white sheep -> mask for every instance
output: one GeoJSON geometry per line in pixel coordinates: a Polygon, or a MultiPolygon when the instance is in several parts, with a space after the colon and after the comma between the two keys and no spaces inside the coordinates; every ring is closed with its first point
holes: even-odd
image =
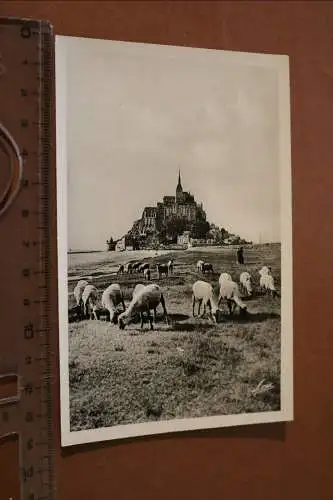
{"type": "Polygon", "coordinates": [[[221,273],[220,277],[219,278],[219,285],[221,286],[224,281],[229,280],[227,281],[232,281],[232,278],[230,274],[228,273],[221,273]]]}
{"type": "MultiPolygon", "coordinates": [[[[102,308],[108,310],[110,317],[110,323],[116,324],[118,315],[117,308],[120,304],[123,306],[123,312],[126,309],[123,296],[120,285],[115,283],[107,287],[103,292],[101,300],[101,304],[102,308]]],[[[96,310],[98,309],[98,305],[96,303],[93,308],[93,311],[96,317],[96,310]]]]}
{"type": "Polygon", "coordinates": [[[242,289],[250,296],[252,295],[253,288],[252,286],[252,282],[250,273],[246,272],[242,272],[240,275],[240,284],[242,289]]]}
{"type": "MultiPolygon", "coordinates": [[[[134,288],[132,294],[132,301],[141,289],[142,290],[145,286],[147,286],[141,283],[138,283],[134,288]]],[[[135,313],[135,317],[138,318],[140,317],[140,315],[139,313],[135,313]]],[[[156,309],[154,309],[154,319],[156,319],[156,309]]],[[[149,271],[150,273],[150,270],[149,271]]]]}
{"type": "Polygon", "coordinates": [[[271,274],[271,268],[267,266],[263,266],[258,272],[260,275],[261,276],[271,274]]]}
{"type": "Polygon", "coordinates": [[[169,261],[167,265],[168,267],[168,273],[171,274],[173,273],[174,264],[174,260],[172,259],[170,260],[169,261]]]}
{"type": "Polygon", "coordinates": [[[198,273],[199,272],[203,271],[202,270],[202,267],[204,263],[204,261],[202,260],[198,260],[196,265],[198,273]]]}
{"type": "Polygon", "coordinates": [[[152,318],[150,314],[150,310],[155,310],[160,303],[163,308],[164,314],[167,324],[169,323],[164,297],[161,288],[156,284],[150,284],[138,290],[127,308],[125,312],[121,313],[118,318],[119,329],[124,329],[131,321],[134,316],[139,313],[141,318],[141,328],[143,328],[144,320],[143,312],[146,313],[149,321],[151,330],[153,329],[153,325],[152,318]]]}
{"type": "Polygon", "coordinates": [[[136,296],[138,292],[144,288],[145,288],[145,285],[140,283],[136,285],[133,291],[132,295],[132,299],[136,296]]]}
{"type": "Polygon", "coordinates": [[[273,296],[273,297],[278,296],[278,292],[276,290],[274,281],[274,277],[270,274],[263,274],[260,278],[260,289],[265,293],[269,292],[268,293],[273,296]]]}
{"type": "Polygon", "coordinates": [[[82,294],[85,287],[89,284],[88,281],[84,280],[80,280],[75,287],[73,293],[76,300],[77,306],[80,306],[82,303],[82,294]]]}
{"type": "Polygon", "coordinates": [[[217,304],[214,297],[213,288],[211,284],[202,280],[198,280],[193,284],[192,289],[192,299],[193,317],[195,317],[195,304],[198,303],[198,316],[200,316],[200,310],[203,303],[203,312],[201,318],[206,312],[206,306],[208,306],[210,310],[210,316],[216,323],[216,316],[218,308],[217,304]]]}
{"type": "Polygon", "coordinates": [[[82,294],[83,310],[84,315],[86,318],[89,314],[90,318],[92,313],[94,317],[96,320],[97,318],[95,307],[97,305],[98,299],[98,292],[97,288],[93,285],[88,284],[84,289],[82,294]]]}
{"type": "Polygon", "coordinates": [[[240,298],[240,293],[238,285],[236,282],[228,280],[224,280],[220,286],[220,291],[219,293],[218,306],[222,300],[226,300],[229,310],[230,315],[232,315],[235,305],[239,306],[240,314],[244,315],[247,310],[246,306],[240,298]]]}

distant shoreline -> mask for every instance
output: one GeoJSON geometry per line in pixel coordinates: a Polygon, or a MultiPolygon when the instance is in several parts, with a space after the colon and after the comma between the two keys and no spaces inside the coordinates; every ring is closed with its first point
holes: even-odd
{"type": "MultiPolygon", "coordinates": [[[[200,245],[187,248],[185,249],[194,251],[208,248],[223,248],[228,249],[226,248],[233,249],[237,248],[242,245],[244,248],[257,246],[278,245],[282,242],[267,242],[259,243],[255,243],[250,243],[239,245],[241,244],[219,245],[220,244],[212,245],[200,245]]],[[[115,253],[117,254],[122,252],[103,250],[74,250],[66,252],[68,255],[81,254],[97,253],[101,253],[110,252],[110,254],[115,253]]],[[[175,248],[175,245],[171,245],[170,248],[166,247],[163,250],[167,251],[171,251],[184,250],[183,246],[179,246],[179,248],[175,248]]],[[[157,251],[157,250],[145,248],[140,250],[153,251],[157,251]]],[[[157,249],[161,250],[163,249],[157,249]]]]}
{"type": "Polygon", "coordinates": [[[102,250],[77,250],[75,251],[69,251],[66,253],[71,254],[78,254],[95,253],[100,253],[104,251],[102,250]]]}

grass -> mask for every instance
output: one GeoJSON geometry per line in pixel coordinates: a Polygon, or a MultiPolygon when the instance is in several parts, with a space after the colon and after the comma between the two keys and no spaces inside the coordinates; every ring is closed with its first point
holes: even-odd
{"type": "MultiPolygon", "coordinates": [[[[174,275],[159,281],[164,293],[167,307],[170,317],[170,325],[166,324],[161,317],[157,319],[154,331],[149,331],[147,322],[142,332],[139,323],[129,325],[123,332],[106,321],[92,321],[72,322],[69,326],[69,368],[71,431],[118,425],[170,419],[280,410],[280,299],[266,296],[256,296],[247,301],[249,316],[244,319],[236,316],[229,318],[224,305],[222,321],[215,325],[211,320],[192,318],[191,287],[196,279],[204,279],[212,283],[216,290],[219,274],[224,271],[230,272],[234,279],[238,279],[241,270],[249,270],[259,283],[258,269],[264,264],[270,265],[280,289],[280,245],[263,246],[246,249],[245,253],[247,264],[241,269],[235,261],[234,251],[219,249],[203,251],[180,251],[173,254],[176,266],[174,275]],[[199,257],[213,263],[215,273],[203,277],[197,273],[195,265],[199,257]]],[[[125,300],[129,301],[134,285],[141,280],[136,276],[120,276],[113,278],[100,276],[92,281],[101,290],[112,282],[118,281],[125,290],[125,300]]],[[[148,260],[162,262],[171,257],[159,257],[148,260]]],[[[69,295],[69,307],[74,303],[69,295]]],[[[158,280],[152,272],[153,282],[158,280]]],[[[71,283],[70,291],[76,284],[71,283]]]]}

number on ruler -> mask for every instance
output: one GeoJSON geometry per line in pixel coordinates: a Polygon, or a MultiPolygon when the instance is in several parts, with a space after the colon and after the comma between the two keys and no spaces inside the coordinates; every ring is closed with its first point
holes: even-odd
{"type": "MultiPolygon", "coordinates": [[[[33,338],[34,336],[34,327],[32,323],[30,321],[28,324],[24,326],[24,338],[27,340],[29,340],[33,338]]],[[[29,299],[24,299],[27,300],[29,299]]],[[[30,302],[29,303],[30,305],[30,302]]]]}
{"type": "Polygon", "coordinates": [[[25,482],[30,479],[34,476],[34,470],[32,466],[23,469],[23,478],[24,482],[25,482]]]}
{"type": "Polygon", "coordinates": [[[34,392],[33,385],[32,383],[27,383],[24,387],[24,394],[28,396],[31,396],[33,393],[34,392]]]}

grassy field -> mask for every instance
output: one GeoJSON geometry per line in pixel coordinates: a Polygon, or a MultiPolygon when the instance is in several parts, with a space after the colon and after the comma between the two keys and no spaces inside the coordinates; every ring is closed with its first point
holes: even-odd
{"type": "MultiPolygon", "coordinates": [[[[145,258],[151,262],[165,262],[172,256],[175,260],[174,275],[158,281],[163,290],[170,319],[170,325],[166,325],[162,318],[158,319],[154,330],[150,332],[148,322],[142,332],[137,324],[131,324],[123,331],[105,321],[91,321],[71,322],[69,326],[69,365],[71,431],[125,424],[181,418],[256,412],[275,411],[280,409],[280,299],[256,295],[247,302],[249,314],[245,319],[238,317],[238,311],[232,319],[227,314],[227,306],[223,305],[224,315],[219,323],[215,324],[209,319],[192,318],[191,286],[198,278],[212,282],[216,291],[220,272],[230,272],[234,279],[238,281],[240,272],[245,269],[252,274],[257,285],[259,281],[258,269],[265,265],[270,265],[277,285],[280,290],[280,244],[269,245],[255,246],[245,249],[245,266],[239,266],[235,260],[235,250],[223,249],[211,249],[173,252],[172,254],[145,258]],[[203,277],[197,272],[195,264],[201,258],[213,263],[215,274],[203,277]]],[[[135,284],[143,281],[137,276],[110,277],[109,273],[98,273],[94,264],[96,278],[91,281],[101,290],[113,282],[119,282],[123,287],[128,302],[135,284]]],[[[69,275],[90,273],[89,262],[82,267],[69,269],[69,275]]],[[[77,281],[69,283],[69,308],[73,305],[72,291],[77,281]]],[[[110,253],[110,265],[118,264],[114,259],[124,259],[124,254],[120,257],[114,253],[110,253]]],[[[152,281],[157,282],[156,273],[152,272],[152,281]]]]}

